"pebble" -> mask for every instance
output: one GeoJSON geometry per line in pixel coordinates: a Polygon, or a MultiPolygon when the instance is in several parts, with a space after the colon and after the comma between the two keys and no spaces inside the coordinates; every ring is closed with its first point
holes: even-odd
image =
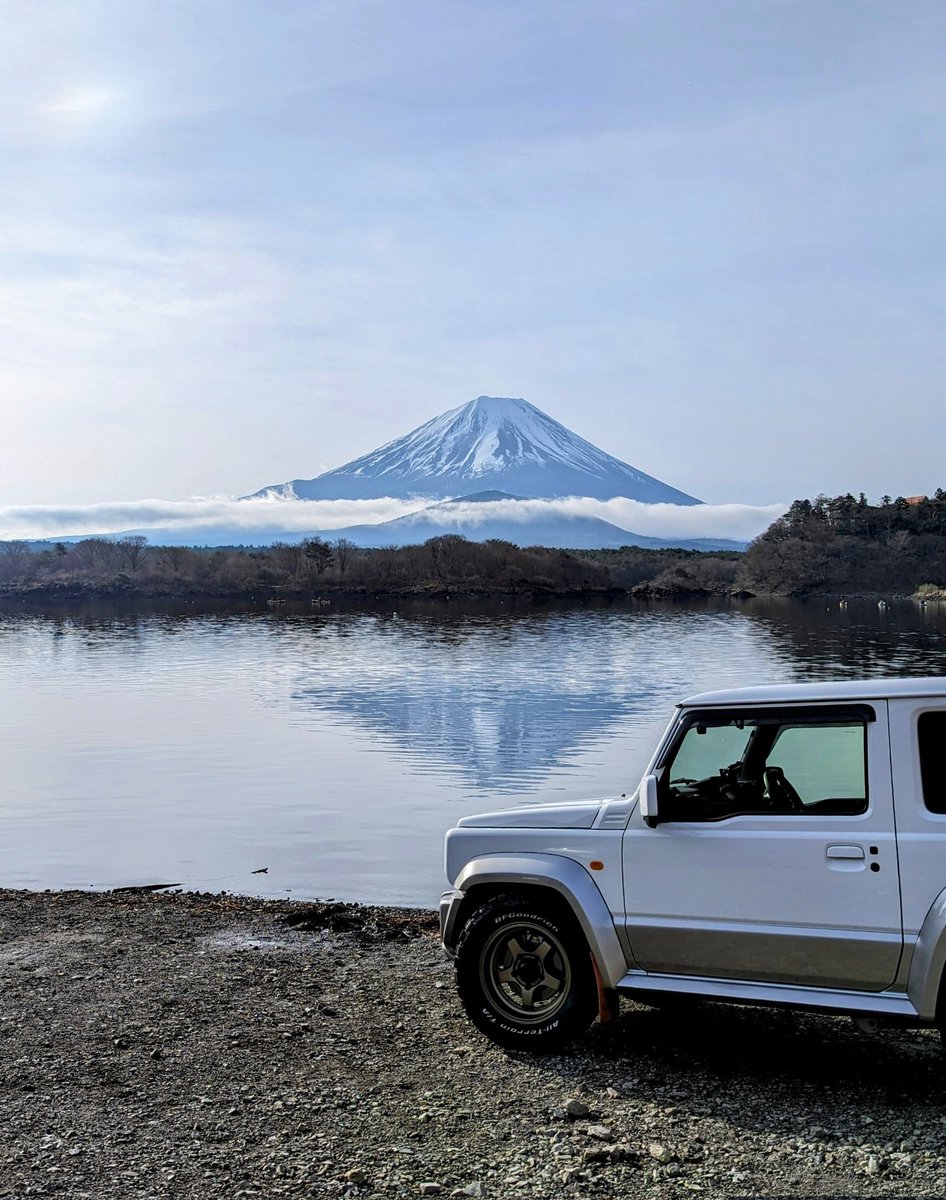
{"type": "Polygon", "coordinates": [[[565,1111],[567,1115],[575,1119],[583,1117],[589,1114],[590,1110],[589,1106],[582,1101],[576,1098],[571,1098],[565,1105],[565,1111]]]}
{"type": "Polygon", "coordinates": [[[671,1162],[673,1158],[672,1152],[664,1144],[653,1142],[648,1145],[647,1150],[649,1156],[659,1162],[665,1164],[671,1162]]]}

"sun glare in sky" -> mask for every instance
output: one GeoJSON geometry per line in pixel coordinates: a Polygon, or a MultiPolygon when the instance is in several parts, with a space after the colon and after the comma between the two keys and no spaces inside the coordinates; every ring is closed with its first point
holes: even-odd
{"type": "Polygon", "coordinates": [[[73,118],[92,119],[98,117],[115,104],[116,94],[112,89],[101,86],[83,86],[65,90],[54,98],[43,110],[49,114],[73,118]]]}

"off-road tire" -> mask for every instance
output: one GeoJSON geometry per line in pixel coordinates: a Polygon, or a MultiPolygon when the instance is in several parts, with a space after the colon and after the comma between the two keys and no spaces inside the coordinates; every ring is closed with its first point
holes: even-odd
{"type": "Polygon", "coordinates": [[[544,1052],[555,1051],[584,1033],[597,1012],[597,989],[589,947],[576,923],[565,914],[532,900],[504,894],[485,903],[468,917],[458,940],[456,956],[457,984],[462,1004],[474,1025],[498,1044],[508,1048],[544,1052]]]}

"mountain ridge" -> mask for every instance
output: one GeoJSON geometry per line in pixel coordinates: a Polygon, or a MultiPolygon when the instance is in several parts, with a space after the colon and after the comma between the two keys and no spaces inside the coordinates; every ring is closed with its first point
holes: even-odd
{"type": "Polygon", "coordinates": [[[577,495],[606,500],[619,496],[650,503],[696,504],[700,501],[601,450],[522,398],[479,396],[474,400],[443,413],[415,429],[358,458],[315,477],[266,486],[242,499],[272,496],[300,499],[454,498],[471,490],[512,492],[529,498],[556,499],[577,495]]]}

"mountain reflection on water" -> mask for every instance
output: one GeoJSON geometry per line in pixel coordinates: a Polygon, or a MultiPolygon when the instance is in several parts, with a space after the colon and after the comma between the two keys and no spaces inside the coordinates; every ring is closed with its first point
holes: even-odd
{"type": "Polygon", "coordinates": [[[658,608],[515,612],[498,617],[465,613],[445,622],[443,612],[361,617],[355,627],[339,626],[337,637],[354,637],[360,649],[332,672],[323,658],[293,692],[293,703],[350,718],[423,771],[452,770],[467,787],[485,791],[514,791],[534,783],[553,768],[566,769],[593,744],[613,738],[631,719],[641,718],[652,736],[656,714],[662,725],[677,700],[701,690],[755,682],[939,672],[945,665],[941,615],[906,604],[882,610],[870,602],[842,606],[835,602],[766,601],[700,611],[658,608]]]}
{"type": "Polygon", "coordinates": [[[633,791],[677,700],[702,690],[760,682],[905,674],[946,674],[946,606],[763,602],[693,606],[616,603],[557,605],[403,602],[312,610],[145,609],[134,614],[93,607],[78,611],[0,611],[0,751],[5,777],[0,799],[1,886],[98,887],[173,880],[191,888],[430,905],[442,889],[442,833],[461,813],[520,804],[633,791]]]}
{"type": "MultiPolygon", "coordinates": [[[[632,620],[616,620],[614,611],[520,612],[500,618],[469,615],[446,622],[422,616],[364,616],[353,624],[342,619],[328,637],[332,645],[300,670],[300,683],[292,692],[293,705],[350,719],[420,771],[448,773],[458,785],[481,792],[515,792],[536,784],[552,770],[569,770],[595,744],[611,740],[626,723],[642,717],[649,732],[666,722],[673,701],[702,684],[717,686],[740,677],[746,655],[773,677],[788,677],[788,668],[768,652],[765,634],[750,621],[727,613],[692,613],[686,626],[664,613],[642,612],[632,620]],[[716,641],[739,646],[739,654],[713,666],[712,680],[695,668],[716,641]]],[[[622,778],[623,786],[634,787],[636,778],[622,778]]]]}

